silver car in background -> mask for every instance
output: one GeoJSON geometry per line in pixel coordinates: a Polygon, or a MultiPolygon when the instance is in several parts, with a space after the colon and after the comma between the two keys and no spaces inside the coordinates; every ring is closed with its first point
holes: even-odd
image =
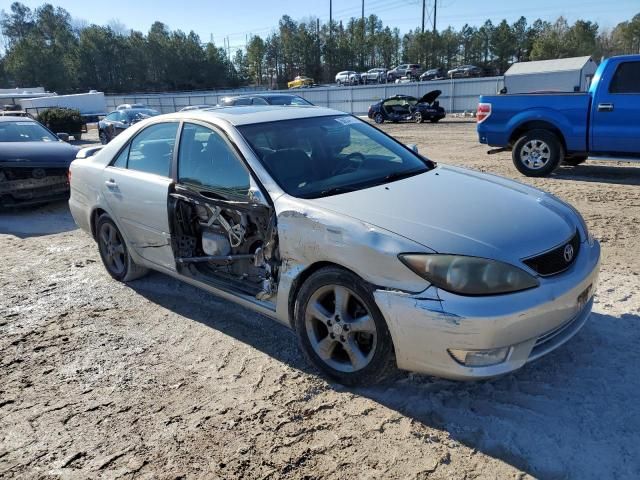
{"type": "Polygon", "coordinates": [[[601,250],[575,209],[548,193],[499,177],[433,163],[362,120],[335,110],[313,107],[246,106],[177,113],[155,117],[136,124],[99,151],[85,148],[71,166],[71,211],[76,222],[96,240],[106,270],[116,280],[129,282],[154,269],[202,288],[292,327],[308,360],[326,375],[345,384],[369,384],[384,379],[397,368],[455,379],[480,379],[510,372],[562,345],[584,325],[591,311],[601,250]]]}
{"type": "Polygon", "coordinates": [[[358,85],[361,81],[360,74],[354,71],[342,71],[337,73],[335,77],[335,81],[338,86],[343,85],[358,85]]]}

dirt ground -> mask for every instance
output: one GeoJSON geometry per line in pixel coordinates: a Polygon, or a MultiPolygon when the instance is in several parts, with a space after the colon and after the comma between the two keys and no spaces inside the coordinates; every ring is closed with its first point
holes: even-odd
{"type": "Polygon", "coordinates": [[[525,179],[514,170],[508,154],[488,156],[477,142],[474,124],[454,121],[433,125],[385,125],[384,129],[406,143],[417,143],[421,152],[435,160],[507,176],[545,189],[576,205],[603,248],[602,268],[593,317],[579,334],[559,350],[517,372],[492,381],[460,383],[408,374],[393,384],[352,390],[327,382],[305,363],[291,332],[269,320],[158,273],[125,286],[112,280],[101,266],[95,243],[84,233],[77,230],[64,203],[34,209],[0,214],[0,250],[3,261],[0,277],[0,478],[149,478],[291,479],[498,478],[640,478],[640,418],[637,401],[640,395],[640,165],[591,162],[576,168],[564,167],[548,179],[525,179]]]}

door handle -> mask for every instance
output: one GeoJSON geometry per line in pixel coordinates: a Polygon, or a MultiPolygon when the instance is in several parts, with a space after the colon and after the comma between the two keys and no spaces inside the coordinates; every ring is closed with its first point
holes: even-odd
{"type": "Polygon", "coordinates": [[[599,103],[597,108],[599,112],[600,111],[605,112],[610,112],[614,110],[614,104],[612,103],[599,103]]]}
{"type": "Polygon", "coordinates": [[[117,187],[117,183],[112,179],[110,179],[104,182],[107,187],[108,188],[112,189],[117,187]]]}

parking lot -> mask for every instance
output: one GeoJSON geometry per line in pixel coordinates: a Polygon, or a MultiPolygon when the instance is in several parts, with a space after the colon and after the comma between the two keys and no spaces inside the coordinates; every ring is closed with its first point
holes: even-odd
{"type": "MultiPolygon", "coordinates": [[[[594,313],[584,329],[565,346],[517,372],[491,381],[459,383],[408,374],[389,385],[351,389],[327,382],[306,364],[291,332],[276,323],[157,272],[125,286],[112,280],[102,266],[95,243],[75,226],[64,202],[35,209],[0,213],[0,251],[4,260],[0,274],[0,478],[387,478],[640,478],[637,402],[640,392],[640,251],[640,164],[592,162],[576,167],[561,167],[550,178],[532,179],[518,175],[507,152],[490,156],[476,138],[475,123],[453,119],[436,124],[386,124],[381,127],[404,143],[414,143],[431,159],[513,178],[551,192],[577,207],[604,250],[594,313]]],[[[439,206],[424,204],[425,215],[439,206]]]]}

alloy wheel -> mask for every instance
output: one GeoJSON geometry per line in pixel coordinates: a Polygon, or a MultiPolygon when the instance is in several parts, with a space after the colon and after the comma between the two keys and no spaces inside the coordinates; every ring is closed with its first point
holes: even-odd
{"type": "Polygon", "coordinates": [[[123,239],[117,229],[110,223],[103,223],[99,233],[100,245],[106,267],[115,275],[122,275],[126,268],[126,253],[123,239]]]}
{"type": "Polygon", "coordinates": [[[524,165],[529,168],[535,170],[543,168],[549,161],[551,157],[551,151],[549,145],[543,141],[535,139],[532,139],[523,145],[520,152],[521,154],[521,160],[524,165]]]}
{"type": "Polygon", "coordinates": [[[339,285],[327,285],[315,291],[307,303],[305,314],[305,328],[311,347],[318,357],[328,366],[338,371],[350,373],[362,370],[370,363],[375,353],[378,337],[378,333],[373,316],[359,296],[353,291],[347,287],[339,285]]]}

